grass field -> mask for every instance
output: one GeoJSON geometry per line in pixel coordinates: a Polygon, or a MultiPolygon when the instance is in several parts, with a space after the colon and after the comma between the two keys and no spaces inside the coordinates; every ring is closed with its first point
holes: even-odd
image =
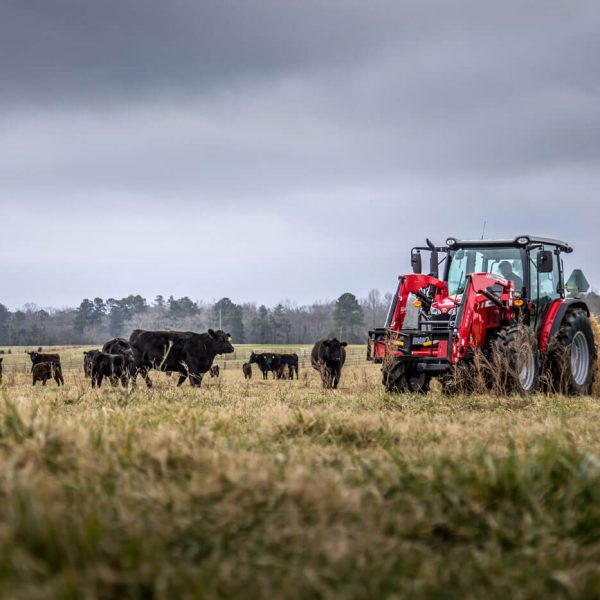
{"type": "Polygon", "coordinates": [[[226,369],[219,381],[207,379],[203,389],[179,388],[162,374],[154,374],[155,388],[93,390],[78,371],[65,372],[66,386],[31,387],[28,373],[15,366],[6,370],[0,403],[0,596],[14,598],[216,598],[491,598],[600,597],[600,403],[598,398],[468,396],[448,398],[434,392],[427,396],[390,396],[381,391],[378,367],[366,364],[345,369],[339,391],[323,391],[314,372],[303,369],[299,381],[243,380],[239,369],[226,369]]]}

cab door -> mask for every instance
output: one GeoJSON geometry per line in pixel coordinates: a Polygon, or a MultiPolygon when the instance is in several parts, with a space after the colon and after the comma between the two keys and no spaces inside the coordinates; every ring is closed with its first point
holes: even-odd
{"type": "Polygon", "coordinates": [[[563,293],[560,272],[560,258],[554,246],[540,246],[533,248],[529,251],[529,266],[530,280],[529,284],[530,298],[533,303],[533,311],[535,315],[535,319],[531,319],[531,323],[534,327],[538,325],[545,310],[556,300],[562,298],[563,293]],[[540,267],[540,255],[544,252],[546,257],[551,257],[552,264],[540,267]]]}

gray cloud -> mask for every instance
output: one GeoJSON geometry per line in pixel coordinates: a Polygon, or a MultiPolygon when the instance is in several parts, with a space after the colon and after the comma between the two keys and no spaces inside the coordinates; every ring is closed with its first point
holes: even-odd
{"type": "Polygon", "coordinates": [[[274,302],[286,297],[305,302],[351,290],[364,294],[371,287],[392,288],[396,274],[406,269],[408,249],[426,236],[478,236],[486,219],[489,235],[508,236],[525,231],[567,238],[578,250],[568,266],[582,266],[597,285],[600,275],[594,256],[600,174],[600,68],[594,58],[600,51],[600,8],[591,3],[506,3],[492,7],[483,3],[304,2],[157,2],[45,2],[0,2],[0,198],[4,232],[0,239],[2,294],[0,301],[15,306],[30,300],[43,305],[74,304],[83,296],[170,293],[208,299],[228,294],[238,300],[274,302]],[[48,255],[59,268],[47,269],[48,255]]]}

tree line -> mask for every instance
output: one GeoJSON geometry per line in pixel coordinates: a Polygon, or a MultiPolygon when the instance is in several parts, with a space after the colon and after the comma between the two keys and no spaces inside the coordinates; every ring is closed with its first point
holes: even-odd
{"type": "Polygon", "coordinates": [[[134,328],[204,331],[209,328],[226,330],[232,335],[234,343],[279,344],[305,344],[326,336],[335,336],[351,343],[365,343],[368,329],[383,325],[391,298],[391,294],[383,294],[373,289],[365,298],[358,298],[348,291],[332,301],[320,301],[304,306],[297,306],[290,302],[280,303],[273,307],[251,303],[238,304],[226,297],[212,303],[192,300],[188,297],[179,298],[158,296],[150,302],[140,295],[130,295],[121,299],[85,298],[78,307],[61,309],[45,309],[28,303],[21,310],[11,311],[0,303],[0,346],[20,345],[29,346],[95,344],[114,337],[127,337],[134,328]]]}

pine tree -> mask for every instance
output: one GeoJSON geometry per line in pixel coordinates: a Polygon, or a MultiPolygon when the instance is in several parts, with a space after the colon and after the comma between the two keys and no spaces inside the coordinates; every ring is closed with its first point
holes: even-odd
{"type": "Polygon", "coordinates": [[[363,342],[363,337],[361,334],[361,329],[364,325],[364,315],[363,310],[355,296],[350,293],[344,293],[337,299],[334,309],[334,319],[339,338],[345,341],[354,342],[363,342]]]}
{"type": "Polygon", "coordinates": [[[85,329],[93,324],[94,320],[94,303],[88,299],[84,299],[76,310],[76,316],[74,320],[74,329],[81,335],[85,329]]]}

